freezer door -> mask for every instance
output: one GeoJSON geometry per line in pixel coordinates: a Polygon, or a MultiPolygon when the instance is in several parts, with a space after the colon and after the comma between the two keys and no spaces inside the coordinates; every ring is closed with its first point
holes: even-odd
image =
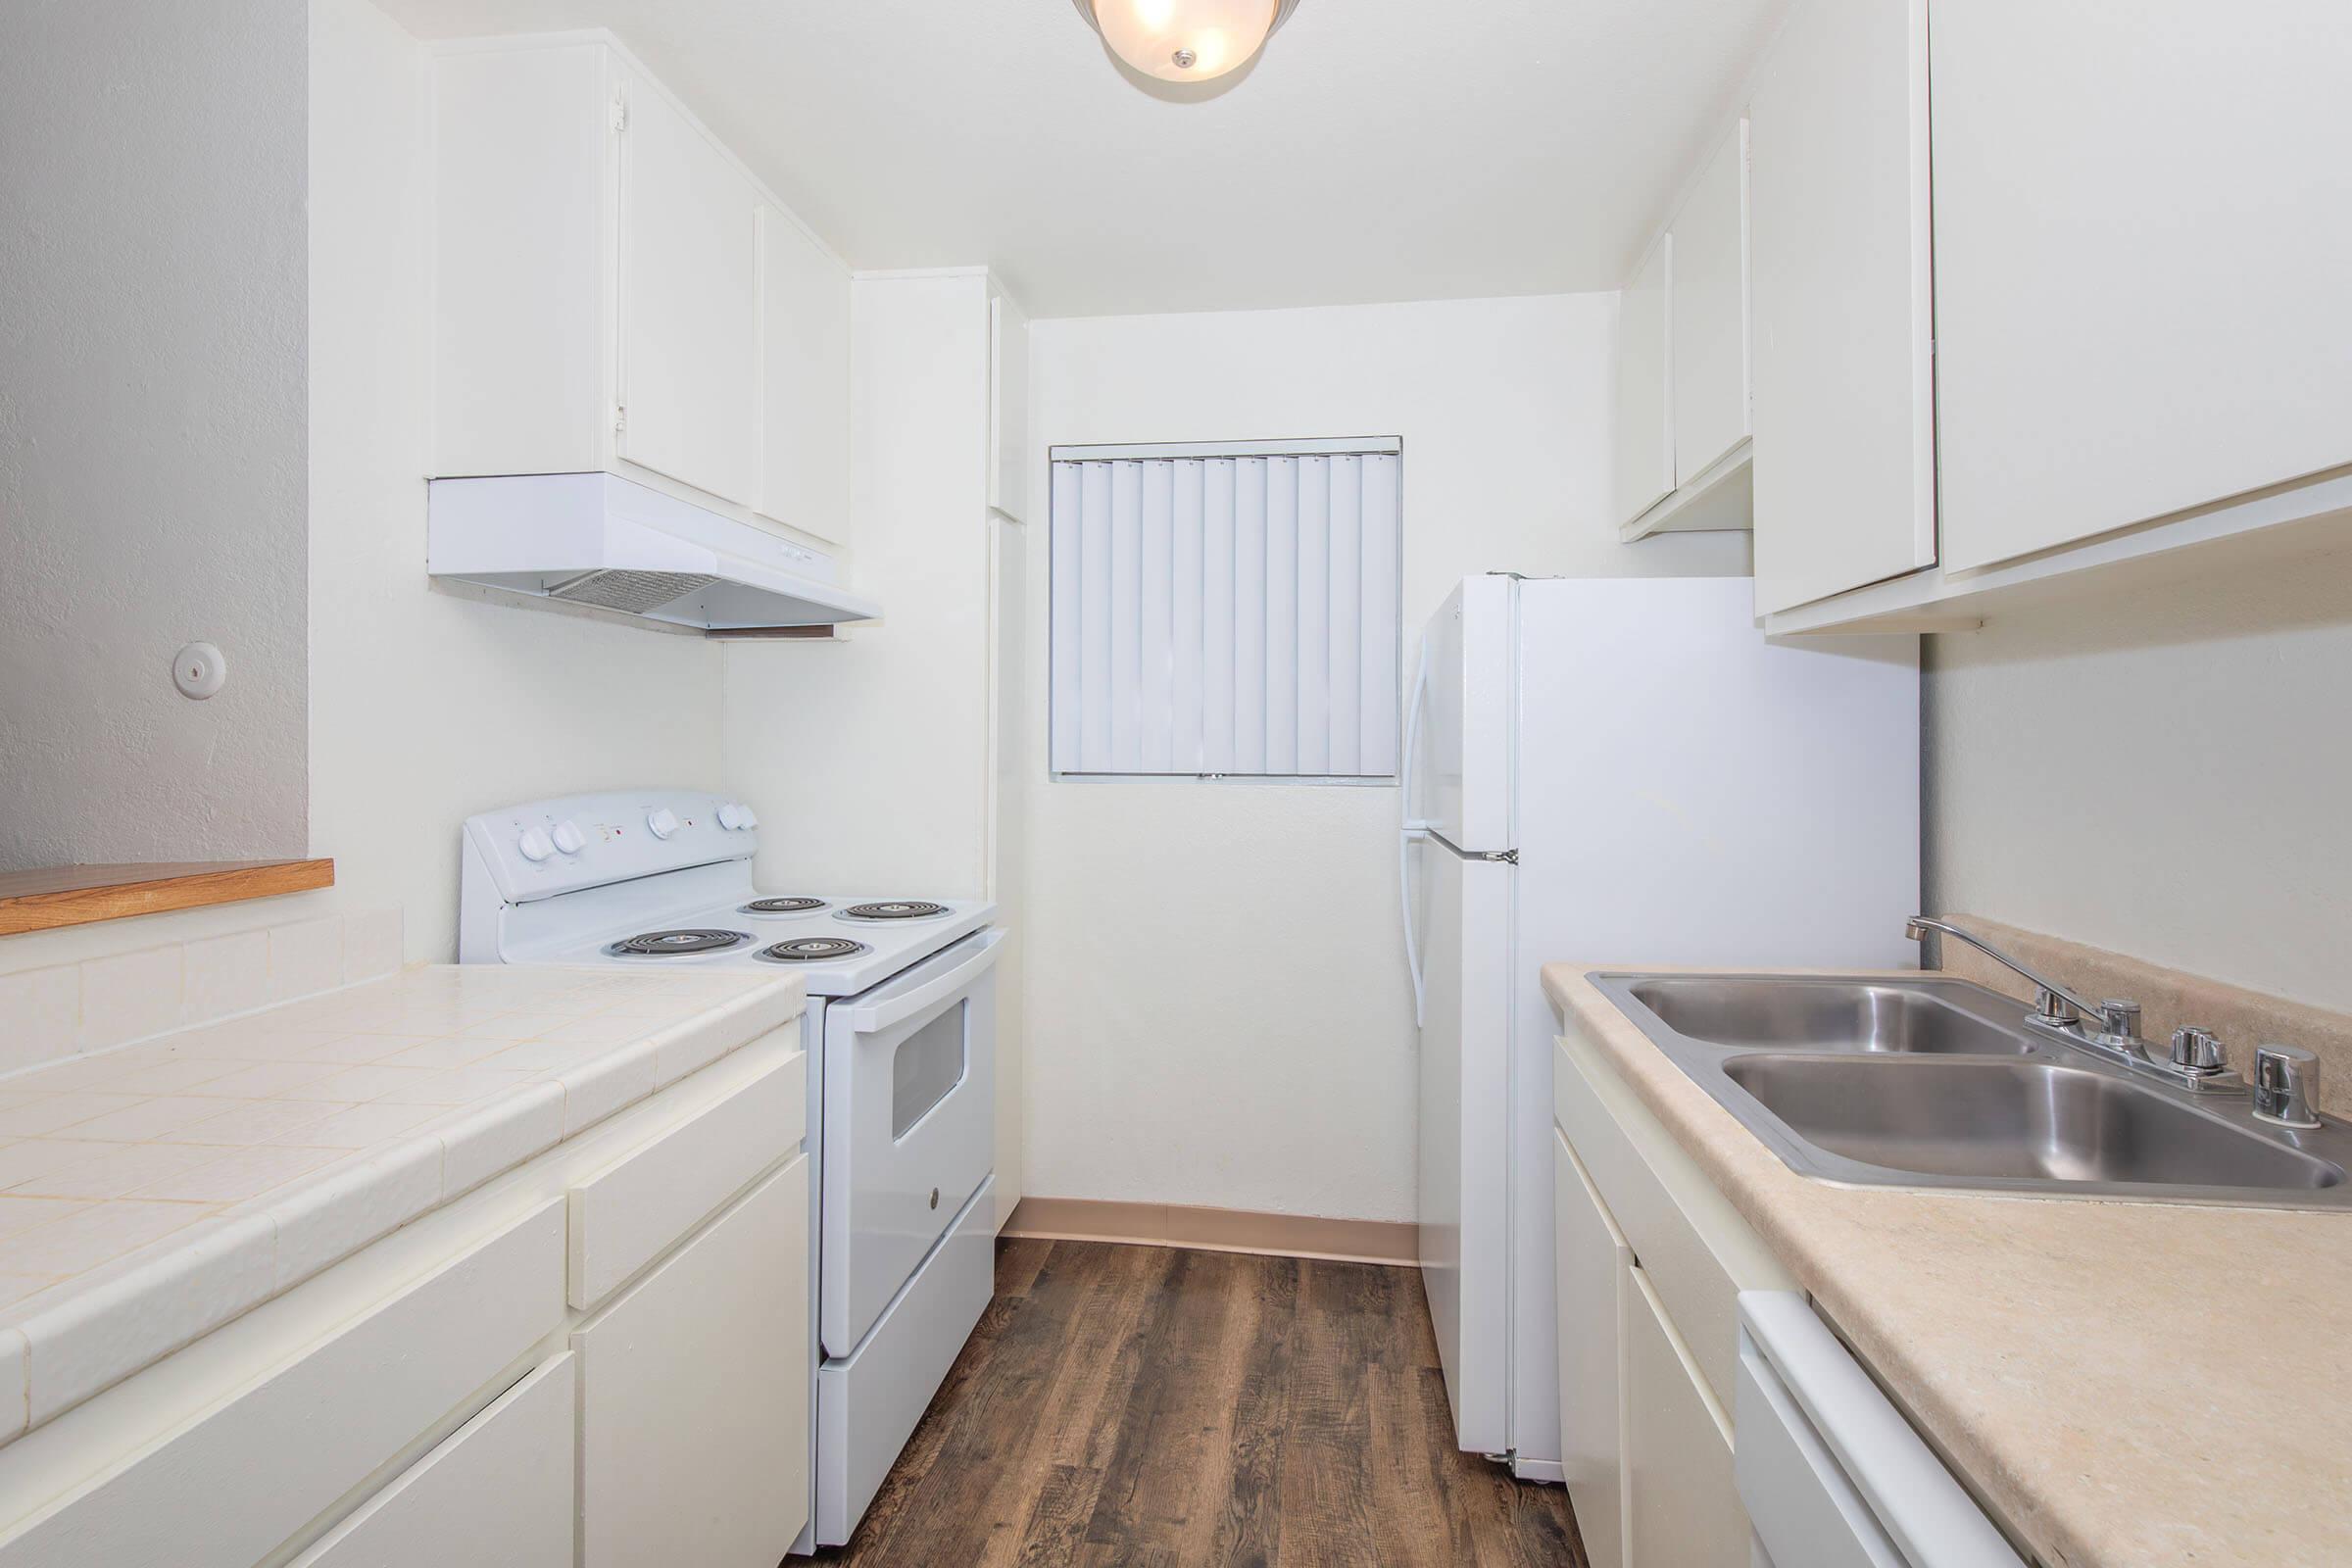
{"type": "Polygon", "coordinates": [[[1413,751],[1406,775],[1406,813],[1456,847],[1477,853],[1513,848],[1511,799],[1514,581],[1500,576],[1465,578],[1423,628],[1423,683],[1413,751]]]}
{"type": "Polygon", "coordinates": [[[1508,1124],[1511,866],[1466,858],[1426,837],[1413,845],[1413,887],[1425,948],[1427,997],[1420,1050],[1418,1200],[1421,1275],[1437,1340],[1459,1448],[1494,1453],[1509,1445],[1509,1159],[1503,1130],[1508,1124]]]}

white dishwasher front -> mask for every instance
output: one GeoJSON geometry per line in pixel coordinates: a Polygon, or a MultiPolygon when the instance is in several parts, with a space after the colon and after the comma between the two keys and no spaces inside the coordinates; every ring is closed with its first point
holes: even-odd
{"type": "Polygon", "coordinates": [[[1735,1415],[1735,1475],[1754,1534],[1757,1568],[2022,1568],[2021,1557],[1798,1293],[1758,1291],[1739,1295],[1740,1329],[1735,1415]]]}

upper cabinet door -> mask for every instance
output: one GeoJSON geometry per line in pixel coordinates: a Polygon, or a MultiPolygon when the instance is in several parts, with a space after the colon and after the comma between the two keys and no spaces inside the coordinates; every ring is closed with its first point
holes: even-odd
{"type": "MultiPolygon", "coordinates": [[[[1754,541],[1757,612],[1780,611],[1934,564],[1936,558],[1926,0],[1800,0],[1760,69],[1750,100],[1754,541]]],[[[2036,239],[2021,232],[2011,242],[2030,249],[2036,239]]]]}
{"type": "Polygon", "coordinates": [[[846,270],[818,247],[794,220],[764,202],[759,206],[761,475],[758,510],[764,515],[826,540],[845,544],[851,536],[848,478],[851,277],[846,270]]]}
{"type": "Polygon", "coordinates": [[[1675,488],[1672,366],[1669,320],[1674,235],[1662,235],[1620,297],[1615,390],[1614,520],[1621,523],[1633,520],[1675,488]]]}
{"type": "Polygon", "coordinates": [[[2343,83],[2352,76],[2352,10],[2340,0],[2265,0],[2254,7],[2164,0],[2048,5],[2045,0],[1969,0],[1936,7],[1933,44],[1940,457],[1946,567],[1977,567],[2352,462],[2352,158],[2348,158],[2343,83]]]}
{"type": "Polygon", "coordinates": [[[1748,316],[1748,197],[1746,122],[1743,119],[1711,158],[1673,225],[1672,332],[1675,480],[1686,486],[1749,436],[1748,316]]]}
{"type": "Polygon", "coordinates": [[[748,177],[664,94],[631,73],[625,79],[627,102],[620,156],[619,278],[620,405],[616,446],[619,457],[733,502],[755,505],[760,476],[757,194],[748,177]]]}
{"type": "Polygon", "coordinates": [[[1017,521],[1023,517],[1026,509],[1027,477],[1028,320],[1010,297],[991,291],[990,300],[990,462],[988,481],[988,505],[1017,521]]]}

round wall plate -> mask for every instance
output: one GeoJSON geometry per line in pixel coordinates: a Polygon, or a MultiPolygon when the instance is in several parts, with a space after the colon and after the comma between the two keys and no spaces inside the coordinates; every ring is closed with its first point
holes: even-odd
{"type": "Polygon", "coordinates": [[[181,694],[193,700],[207,700],[223,689],[226,676],[225,657],[218,646],[209,642],[198,641],[186,644],[174,654],[172,671],[173,684],[181,694]]]}

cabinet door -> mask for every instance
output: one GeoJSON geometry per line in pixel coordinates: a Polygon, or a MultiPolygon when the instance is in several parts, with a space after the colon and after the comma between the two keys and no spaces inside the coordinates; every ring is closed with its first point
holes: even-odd
{"type": "Polygon", "coordinates": [[[730,501],[750,506],[755,500],[760,466],[756,193],[747,176],[665,95],[644,78],[626,77],[626,123],[620,139],[619,273],[620,402],[616,451],[627,460],[730,501]]]}
{"type": "Polygon", "coordinates": [[[1729,453],[1749,435],[1748,344],[1748,202],[1746,122],[1743,119],[1712,157],[1672,226],[1673,256],[1671,348],[1676,485],[1687,485],[1729,453]]]}
{"type": "Polygon", "coordinates": [[[792,219],[762,202],[758,211],[760,273],[761,471],[760,513],[812,535],[839,543],[849,540],[849,430],[851,281],[848,271],[820,249],[792,219]]]}
{"type": "Polygon", "coordinates": [[[1631,1252],[1557,1126],[1553,1133],[1556,1298],[1558,1305],[1558,1369],[1563,1476],[1592,1568],[1625,1568],[1621,1357],[1623,1339],[1619,1280],[1634,1265],[1631,1252]]]}
{"type": "Polygon", "coordinates": [[[1759,71],[1750,102],[1753,495],[1756,611],[1780,611],[1934,564],[1936,551],[1926,0],[1800,0],[1759,71]]]}
{"type": "Polygon", "coordinates": [[[423,1457],[294,1563],[293,1568],[410,1568],[421,1564],[496,1563],[502,1568],[569,1568],[573,1560],[574,1357],[566,1352],[544,1363],[423,1457]]]}
{"type": "Polygon", "coordinates": [[[1629,1266],[1620,1273],[1626,1339],[1624,1355],[1627,1406],[1625,1431],[1629,1503],[1626,1533],[1630,1568],[1747,1568],[1751,1532],[1737,1492],[1730,1419],[1705,1388],[1688,1351],[1642,1269],[1629,1266]]]}
{"type": "Polygon", "coordinates": [[[571,1338],[580,1368],[580,1568],[622,1568],[689,1559],[700,1568],[774,1568],[807,1521],[810,1494],[809,1459],[811,1343],[808,1332],[808,1163],[804,1155],[760,1185],[571,1338]]]}
{"type": "Polygon", "coordinates": [[[2352,243],[2352,159],[2347,159],[2343,83],[2352,75],[2352,11],[2339,0],[2270,0],[2247,8],[2191,0],[1973,0],[1936,9],[1933,38],[1939,453],[1945,566],[1981,566],[2352,462],[2352,292],[2343,285],[2352,243]]]}
{"type": "Polygon", "coordinates": [[[1027,478],[1028,320],[1011,299],[992,291],[990,298],[990,463],[987,504],[1018,521],[1024,515],[1027,478]]]}
{"type": "Polygon", "coordinates": [[[1663,235],[1621,294],[1615,384],[1614,521],[1632,521],[1674,488],[1669,296],[1672,283],[1673,235],[1663,235]]]}

